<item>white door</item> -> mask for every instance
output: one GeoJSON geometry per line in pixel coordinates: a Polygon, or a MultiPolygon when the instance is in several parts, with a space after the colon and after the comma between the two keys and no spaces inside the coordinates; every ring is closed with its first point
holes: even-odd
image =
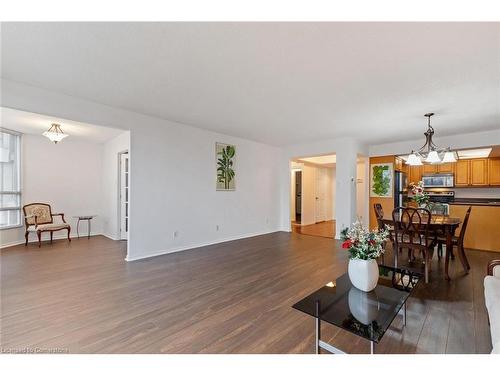
{"type": "Polygon", "coordinates": [[[326,188],[327,176],[326,172],[328,172],[323,168],[316,168],[315,171],[315,222],[321,222],[326,220],[326,188]]]}
{"type": "Polygon", "coordinates": [[[120,216],[120,239],[124,240],[128,240],[129,212],[129,157],[128,153],[121,153],[120,156],[120,216]]]}

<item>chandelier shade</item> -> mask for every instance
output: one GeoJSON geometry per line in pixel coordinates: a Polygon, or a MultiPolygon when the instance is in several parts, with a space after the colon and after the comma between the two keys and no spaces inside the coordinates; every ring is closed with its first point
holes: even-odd
{"type": "Polygon", "coordinates": [[[424,134],[426,140],[424,145],[416,152],[412,151],[407,160],[406,163],[413,166],[422,165],[422,162],[433,164],[446,163],[456,162],[457,158],[455,157],[455,153],[449,148],[438,148],[434,142],[433,143],[434,129],[430,123],[431,118],[435,113],[426,113],[424,116],[428,118],[428,126],[427,130],[424,134]]]}
{"type": "Polygon", "coordinates": [[[68,136],[68,135],[63,132],[59,124],[57,124],[53,123],[49,129],[43,133],[43,135],[56,144],[61,141],[68,136]]]}
{"type": "Polygon", "coordinates": [[[422,165],[422,162],[420,158],[412,151],[412,152],[409,156],[406,162],[408,165],[415,166],[422,165]]]}
{"type": "Polygon", "coordinates": [[[449,150],[447,151],[446,151],[443,157],[442,162],[445,163],[452,163],[457,161],[456,156],[455,158],[455,153],[449,150]]]}

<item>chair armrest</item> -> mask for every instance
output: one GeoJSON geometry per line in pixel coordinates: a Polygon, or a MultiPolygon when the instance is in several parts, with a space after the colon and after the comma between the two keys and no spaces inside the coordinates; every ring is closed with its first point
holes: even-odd
{"type": "Polygon", "coordinates": [[[29,215],[25,216],[25,224],[27,228],[31,225],[35,225],[36,228],[37,224],[37,216],[35,215],[29,215]],[[29,219],[30,218],[34,218],[34,224],[28,224],[27,219],[29,219]]]}
{"type": "Polygon", "coordinates": [[[57,216],[61,216],[63,222],[66,223],[64,216],[64,213],[57,213],[55,214],[51,214],[52,217],[57,216]]]}
{"type": "Polygon", "coordinates": [[[488,263],[487,270],[487,274],[493,276],[493,271],[496,266],[500,267],[500,259],[496,259],[498,260],[492,260],[488,263]]]}

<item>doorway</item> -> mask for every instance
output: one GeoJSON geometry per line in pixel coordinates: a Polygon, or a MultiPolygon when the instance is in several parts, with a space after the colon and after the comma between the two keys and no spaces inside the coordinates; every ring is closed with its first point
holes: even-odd
{"type": "Polygon", "coordinates": [[[301,222],[301,209],[302,205],[301,201],[302,187],[302,171],[300,170],[296,170],[295,172],[294,170],[295,176],[295,191],[294,196],[295,204],[293,212],[294,212],[294,216],[291,221],[294,221],[300,224],[301,222]]]}
{"type": "Polygon", "coordinates": [[[118,190],[119,188],[118,216],[119,228],[120,240],[128,240],[129,222],[129,155],[128,151],[123,151],[118,154],[119,166],[119,177],[118,179],[119,183],[118,190]]]}
{"type": "Polygon", "coordinates": [[[335,234],[335,165],[335,155],[324,155],[320,156],[292,159],[290,166],[291,170],[290,215],[292,232],[323,237],[334,238],[335,234]]]}

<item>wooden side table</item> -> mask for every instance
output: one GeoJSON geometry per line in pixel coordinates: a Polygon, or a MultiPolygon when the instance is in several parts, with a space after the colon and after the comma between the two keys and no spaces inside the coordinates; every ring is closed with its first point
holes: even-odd
{"type": "Polygon", "coordinates": [[[91,228],[91,220],[98,215],[84,215],[82,216],[73,216],[73,217],[78,219],[77,224],[77,234],[78,238],[80,237],[79,234],[79,227],[80,221],[87,221],[88,225],[88,233],[87,237],[90,238],[91,228]]]}

